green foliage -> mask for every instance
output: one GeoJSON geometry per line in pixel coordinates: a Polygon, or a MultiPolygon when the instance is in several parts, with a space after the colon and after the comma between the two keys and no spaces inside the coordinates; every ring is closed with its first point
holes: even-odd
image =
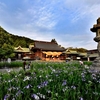
{"type": "Polygon", "coordinates": [[[13,35],[11,35],[11,36],[14,41],[13,45],[14,47],[18,47],[19,45],[23,47],[29,47],[29,44],[34,42],[35,41],[28,38],[19,36],[13,35]]]}
{"type": "Polygon", "coordinates": [[[15,56],[14,55],[14,54],[13,51],[14,53],[13,45],[13,41],[10,34],[7,33],[9,32],[5,31],[1,26],[0,28],[0,59],[5,59],[11,57],[15,56]]]}
{"type": "Polygon", "coordinates": [[[53,39],[50,41],[55,43],[58,44],[56,40],[54,39],[53,39]]]}
{"type": "Polygon", "coordinates": [[[77,51],[80,52],[87,52],[87,50],[83,48],[77,48],[77,51]]]}
{"type": "Polygon", "coordinates": [[[91,61],[84,61],[84,64],[89,66],[93,64],[92,63],[91,61]]]}
{"type": "Polygon", "coordinates": [[[0,62],[0,68],[4,68],[5,67],[9,68],[18,67],[23,67],[23,62],[19,61],[12,61],[11,63],[5,62],[0,62]]]}
{"type": "Polygon", "coordinates": [[[1,48],[4,43],[12,45],[14,47],[18,47],[19,45],[23,47],[29,47],[29,44],[34,42],[35,41],[29,38],[15,35],[13,35],[9,33],[1,27],[0,28],[0,46],[1,48]]]}
{"type": "Polygon", "coordinates": [[[83,48],[76,48],[70,47],[67,49],[71,50],[83,53],[87,52],[87,49],[83,48]]]}
{"type": "Polygon", "coordinates": [[[1,48],[3,44],[7,44],[12,45],[13,43],[13,41],[10,34],[7,33],[7,31],[3,30],[4,29],[0,27],[0,48],[1,48]]]}
{"type": "Polygon", "coordinates": [[[4,43],[0,49],[0,58],[5,59],[10,58],[14,56],[14,50],[12,46],[8,44],[4,43]]]}
{"type": "Polygon", "coordinates": [[[9,67],[13,68],[14,67],[23,67],[23,62],[19,61],[14,61],[10,63],[9,66],[9,67]]]}

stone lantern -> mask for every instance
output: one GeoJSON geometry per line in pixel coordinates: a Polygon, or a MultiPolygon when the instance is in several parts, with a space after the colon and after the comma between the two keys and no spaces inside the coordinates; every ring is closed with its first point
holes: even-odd
{"type": "Polygon", "coordinates": [[[94,70],[100,71],[100,18],[97,19],[97,24],[93,25],[93,28],[90,29],[91,31],[96,33],[96,38],[95,36],[94,41],[95,41],[99,44],[97,45],[98,55],[99,55],[94,61],[91,68],[94,70]]]}

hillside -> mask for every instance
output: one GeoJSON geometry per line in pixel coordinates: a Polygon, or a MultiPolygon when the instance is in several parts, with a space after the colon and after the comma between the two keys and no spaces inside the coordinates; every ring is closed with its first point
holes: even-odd
{"type": "Polygon", "coordinates": [[[29,47],[29,44],[34,42],[35,41],[29,38],[15,35],[11,34],[4,29],[0,26],[0,46],[1,48],[4,43],[9,44],[15,47],[19,46],[19,45],[23,47],[29,47]]]}

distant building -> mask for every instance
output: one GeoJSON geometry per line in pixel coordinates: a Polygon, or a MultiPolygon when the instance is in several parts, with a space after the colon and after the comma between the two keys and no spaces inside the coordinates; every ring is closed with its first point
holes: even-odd
{"type": "Polygon", "coordinates": [[[14,48],[15,55],[15,59],[20,60],[26,59],[31,60],[35,60],[50,61],[60,61],[64,60],[62,61],[67,60],[78,60],[89,61],[93,61],[97,56],[98,58],[98,50],[96,49],[91,50],[87,50],[87,52],[78,52],[78,51],[74,49],[74,50],[67,48],[66,50],[63,46],[62,48],[60,44],[59,46],[58,43],[53,41],[49,42],[45,41],[33,41],[35,42],[31,44],[30,43],[29,48],[24,48],[20,46],[14,48]]]}
{"type": "Polygon", "coordinates": [[[24,59],[32,59],[34,57],[34,53],[30,51],[30,48],[24,48],[20,46],[14,48],[15,55],[15,59],[21,60],[24,59]]]}
{"type": "Polygon", "coordinates": [[[52,42],[40,41],[34,41],[34,43],[33,44],[28,47],[30,48],[23,48],[20,46],[14,48],[15,52],[15,56],[16,54],[15,58],[18,59],[31,59],[38,60],[53,61],[58,61],[65,60],[65,54],[63,54],[63,51],[65,51],[65,49],[57,44],[56,42],[50,41],[52,42]]]}
{"type": "Polygon", "coordinates": [[[41,41],[34,41],[34,47],[31,48],[31,51],[33,51],[35,55],[35,59],[39,59],[47,61],[51,61],[49,60],[54,61],[64,60],[65,58],[65,54],[63,54],[63,51],[65,51],[65,49],[57,44],[56,42],[52,42],[51,40],[51,42],[41,41]]]}
{"type": "Polygon", "coordinates": [[[66,50],[64,53],[66,54],[66,60],[87,60],[87,52],[78,52],[77,50],[67,49],[66,50]]]}
{"type": "Polygon", "coordinates": [[[88,61],[92,61],[99,56],[98,54],[98,50],[96,49],[92,49],[94,50],[88,50],[87,55],[88,61]]]}

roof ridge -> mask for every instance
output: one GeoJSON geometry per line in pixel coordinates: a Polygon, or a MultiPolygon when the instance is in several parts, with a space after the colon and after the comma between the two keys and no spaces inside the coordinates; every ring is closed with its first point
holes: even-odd
{"type": "Polygon", "coordinates": [[[39,41],[37,40],[33,42],[35,42],[46,43],[48,43],[57,44],[57,43],[49,41],[39,41]]]}

